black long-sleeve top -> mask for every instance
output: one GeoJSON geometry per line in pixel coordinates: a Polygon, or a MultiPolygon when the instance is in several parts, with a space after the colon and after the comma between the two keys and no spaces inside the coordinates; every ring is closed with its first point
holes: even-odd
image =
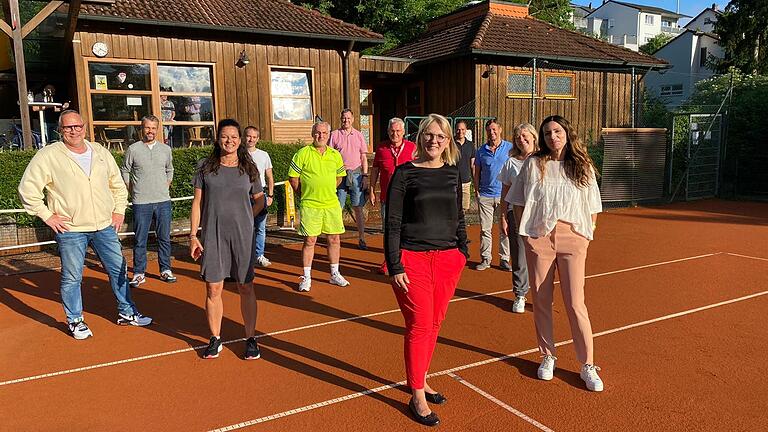
{"type": "Polygon", "coordinates": [[[457,248],[468,257],[466,229],[463,211],[461,205],[462,193],[459,168],[445,164],[440,168],[415,167],[411,161],[397,167],[389,185],[386,206],[384,247],[386,260],[390,275],[405,273],[401,260],[401,249],[415,251],[444,250],[457,248]]]}

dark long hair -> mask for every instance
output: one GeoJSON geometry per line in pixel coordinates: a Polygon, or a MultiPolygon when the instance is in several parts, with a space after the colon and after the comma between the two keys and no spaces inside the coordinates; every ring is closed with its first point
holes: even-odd
{"type": "MultiPolygon", "coordinates": [[[[216,140],[213,145],[213,149],[211,153],[204,161],[201,167],[201,174],[211,173],[216,175],[220,166],[220,159],[222,154],[222,150],[220,144],[220,140],[223,128],[232,126],[236,128],[240,137],[241,135],[240,125],[235,119],[222,119],[217,126],[216,140]]],[[[259,177],[259,172],[250,155],[246,147],[241,142],[237,149],[238,167],[241,175],[247,174],[252,183],[259,177]]]]}
{"type": "Polygon", "coordinates": [[[564,168],[566,176],[575,184],[580,187],[587,187],[590,182],[592,172],[597,176],[597,171],[592,160],[574,129],[568,121],[564,117],[557,115],[552,115],[543,120],[539,129],[538,140],[539,138],[539,150],[532,155],[539,158],[538,161],[539,168],[543,174],[545,168],[546,162],[553,159],[552,150],[547,146],[543,128],[547,123],[552,122],[558,123],[565,130],[567,139],[566,144],[563,150],[565,152],[564,161],[564,168]]]}

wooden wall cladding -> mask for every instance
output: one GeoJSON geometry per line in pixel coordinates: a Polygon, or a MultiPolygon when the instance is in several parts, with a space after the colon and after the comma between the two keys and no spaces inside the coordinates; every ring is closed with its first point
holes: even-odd
{"type": "MultiPolygon", "coordinates": [[[[305,123],[286,125],[273,123],[270,90],[270,67],[312,69],[314,114],[331,123],[332,127],[339,127],[339,115],[344,106],[344,93],[342,79],[342,52],[338,50],[202,40],[197,40],[104,33],[92,33],[80,31],[73,38],[80,41],[79,47],[75,44],[75,64],[77,68],[78,94],[81,101],[85,101],[88,78],[84,65],[84,58],[92,57],[91,48],[96,41],[105,42],[110,50],[109,55],[99,61],[107,61],[111,58],[196,63],[210,63],[214,65],[214,93],[216,108],[216,120],[224,118],[234,118],[244,125],[253,125],[259,127],[265,140],[275,140],[279,138],[281,142],[311,139],[311,130],[307,129],[304,134],[294,136],[305,123]],[[235,65],[243,49],[247,54],[251,62],[241,69],[235,65]]],[[[349,60],[350,96],[350,107],[359,108],[359,52],[351,52],[349,60]]]]}
{"type": "Polygon", "coordinates": [[[536,105],[535,119],[531,119],[531,98],[508,97],[506,93],[508,70],[531,71],[527,68],[492,65],[489,71],[486,65],[476,64],[474,70],[475,75],[476,107],[479,116],[498,117],[506,131],[507,139],[517,124],[531,122],[538,128],[540,121],[550,115],[558,114],[568,119],[583,139],[591,138],[596,141],[602,128],[610,127],[628,127],[631,123],[631,73],[625,73],[575,70],[537,69],[537,93],[541,96],[542,77],[544,72],[558,72],[573,73],[575,78],[573,98],[563,99],[551,99],[538,97],[535,101],[536,105]]]}

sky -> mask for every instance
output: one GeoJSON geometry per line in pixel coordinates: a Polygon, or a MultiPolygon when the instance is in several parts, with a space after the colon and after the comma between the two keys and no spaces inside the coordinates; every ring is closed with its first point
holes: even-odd
{"type": "MultiPolygon", "coordinates": [[[[716,3],[721,11],[724,9],[728,2],[725,0],[679,0],[679,9],[681,14],[687,15],[693,17],[697,15],[704,9],[716,3]]],[[[619,0],[629,3],[658,7],[674,12],[677,8],[678,0],[619,0]]],[[[581,5],[588,5],[590,0],[572,0],[573,3],[581,5]]],[[[592,7],[595,8],[602,4],[602,0],[592,0],[592,7]]],[[[680,20],[680,24],[683,25],[688,22],[688,18],[680,20]]]]}

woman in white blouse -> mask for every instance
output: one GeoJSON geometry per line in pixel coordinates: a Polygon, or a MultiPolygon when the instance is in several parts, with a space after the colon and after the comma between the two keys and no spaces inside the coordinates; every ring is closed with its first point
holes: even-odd
{"type": "Polygon", "coordinates": [[[519,234],[523,237],[534,302],[534,317],[539,348],[543,359],[538,371],[538,378],[551,381],[555,367],[555,342],[553,336],[552,310],[555,267],[560,275],[560,284],[578,359],[582,365],[580,376],[590,391],[603,391],[603,383],[597,373],[599,368],[594,365],[592,330],[584,300],[585,264],[588,247],[596,228],[597,215],[602,209],[594,165],[573,128],[565,118],[557,115],[545,118],[539,129],[539,149],[525,162],[512,192],[512,201],[519,234]]]}
{"type": "Polygon", "coordinates": [[[512,187],[515,183],[525,161],[537,148],[538,135],[535,127],[525,122],[515,127],[513,137],[513,147],[509,154],[509,158],[505,163],[498,176],[498,180],[502,182],[502,196],[500,224],[500,231],[508,236],[510,248],[510,262],[512,269],[512,284],[515,297],[512,307],[512,312],[524,314],[526,302],[526,295],[529,290],[529,278],[525,255],[524,243],[518,232],[512,209],[512,187]]]}

